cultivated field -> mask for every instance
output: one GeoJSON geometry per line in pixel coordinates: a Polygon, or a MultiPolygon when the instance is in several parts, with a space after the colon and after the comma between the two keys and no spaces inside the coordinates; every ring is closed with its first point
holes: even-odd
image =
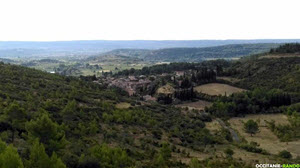
{"type": "Polygon", "coordinates": [[[122,109],[126,109],[130,107],[131,105],[130,104],[125,102],[121,102],[121,103],[116,104],[116,108],[122,109]]]}
{"type": "Polygon", "coordinates": [[[172,94],[176,91],[175,90],[173,87],[168,84],[165,85],[159,88],[158,89],[156,93],[159,94],[172,94]]]}
{"type": "Polygon", "coordinates": [[[271,54],[259,57],[259,59],[268,58],[279,58],[294,57],[300,57],[300,54],[299,53],[296,53],[292,54],[271,54]]]}
{"type": "Polygon", "coordinates": [[[207,128],[210,132],[215,133],[221,130],[222,127],[217,120],[214,120],[210,122],[206,122],[205,124],[205,128],[207,128]]]}
{"type": "Polygon", "coordinates": [[[294,158],[295,157],[300,156],[300,141],[288,142],[289,143],[284,142],[280,142],[280,141],[266,126],[265,119],[266,121],[270,121],[272,120],[276,121],[276,124],[288,124],[288,120],[286,116],[282,114],[271,114],[267,115],[265,114],[261,114],[259,115],[249,115],[243,118],[238,117],[230,119],[228,122],[230,123],[231,128],[235,129],[242,136],[249,142],[253,141],[259,143],[260,147],[266,150],[272,154],[279,154],[277,153],[283,150],[285,150],[290,151],[294,158]],[[251,137],[251,135],[246,133],[245,132],[243,128],[243,122],[245,122],[250,119],[252,119],[256,121],[259,121],[259,126],[260,132],[256,134],[251,137]]]}
{"type": "Polygon", "coordinates": [[[231,86],[226,84],[214,83],[208,83],[210,84],[206,84],[198,86],[194,89],[198,92],[204,93],[210,95],[230,95],[234,93],[245,91],[244,89],[239,88],[231,86]]]}
{"type": "Polygon", "coordinates": [[[184,103],[176,106],[179,107],[186,108],[186,107],[190,110],[194,109],[199,110],[204,110],[204,108],[212,105],[212,103],[210,102],[205,101],[201,100],[200,100],[196,102],[194,102],[184,103]]]}

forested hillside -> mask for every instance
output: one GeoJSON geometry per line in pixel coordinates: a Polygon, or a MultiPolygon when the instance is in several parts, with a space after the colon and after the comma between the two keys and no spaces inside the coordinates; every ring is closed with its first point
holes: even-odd
{"type": "Polygon", "coordinates": [[[242,85],[248,88],[264,87],[267,88],[277,88],[282,90],[296,93],[300,93],[300,57],[288,57],[286,58],[277,58],[271,59],[267,58],[250,60],[245,62],[240,62],[236,63],[233,67],[237,72],[234,76],[242,79],[239,83],[239,85],[242,85]]]}
{"type": "Polygon", "coordinates": [[[226,70],[227,75],[232,75],[232,77],[240,79],[236,84],[244,87],[248,89],[260,88],[271,89],[279,89],[288,92],[292,94],[299,95],[300,91],[300,58],[297,54],[299,50],[298,44],[286,44],[278,48],[273,49],[268,53],[247,57],[236,62],[232,64],[232,66],[226,70]]]}
{"type": "Polygon", "coordinates": [[[229,45],[213,47],[201,48],[176,48],[156,50],[152,52],[145,56],[146,61],[147,60],[155,60],[175,62],[197,62],[209,59],[218,59],[222,58],[224,59],[241,58],[239,57],[260,53],[265,52],[270,50],[270,49],[278,46],[278,44],[238,44],[236,45],[229,45]]]}
{"type": "MultiPolygon", "coordinates": [[[[189,158],[188,150],[202,151],[207,145],[219,144],[227,142],[224,136],[218,135],[212,135],[205,127],[204,121],[211,121],[210,116],[194,112],[186,115],[176,108],[159,105],[137,105],[129,99],[123,97],[120,93],[97,84],[82,81],[78,79],[56,75],[18,66],[0,63],[0,122],[1,126],[0,157],[0,167],[6,168],[9,164],[13,167],[49,167],[53,168],[74,167],[86,168],[91,167],[95,168],[100,167],[130,167],[134,166],[141,167],[187,167],[187,165],[172,157],[177,154],[182,158],[189,158]],[[114,106],[120,101],[132,103],[132,107],[128,109],[119,109],[114,106]]],[[[210,162],[204,161],[200,164],[229,165],[233,164],[239,167],[244,167],[245,163],[225,159],[224,162],[210,160],[210,162]]],[[[196,161],[197,166],[201,163],[196,161]]]]}
{"type": "Polygon", "coordinates": [[[225,59],[240,58],[240,57],[269,51],[272,48],[276,48],[280,44],[274,44],[271,43],[267,44],[239,44],[219,46],[214,47],[194,48],[169,48],[154,50],[123,49],[119,50],[114,50],[102,55],[121,55],[140,58],[148,61],[152,61],[159,62],[157,61],[178,62],[198,62],[211,59],[221,59],[219,58],[225,59]]]}

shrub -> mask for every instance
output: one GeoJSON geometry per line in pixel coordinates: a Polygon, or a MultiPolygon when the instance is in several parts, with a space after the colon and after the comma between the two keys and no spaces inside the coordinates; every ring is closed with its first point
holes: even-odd
{"type": "Polygon", "coordinates": [[[279,155],[278,153],[279,157],[287,159],[293,158],[292,157],[291,153],[285,150],[284,150],[280,152],[279,151],[279,155]]]}

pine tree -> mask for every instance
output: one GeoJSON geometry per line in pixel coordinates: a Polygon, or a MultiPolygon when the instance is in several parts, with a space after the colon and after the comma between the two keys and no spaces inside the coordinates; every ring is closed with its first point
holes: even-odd
{"type": "Polygon", "coordinates": [[[62,111],[61,114],[64,121],[64,122],[69,123],[75,120],[76,120],[77,116],[77,110],[78,112],[76,102],[77,101],[73,100],[69,102],[68,103],[62,111]]]}
{"type": "Polygon", "coordinates": [[[5,109],[4,121],[8,122],[12,127],[12,134],[11,141],[14,142],[15,131],[24,129],[27,115],[24,109],[20,107],[20,105],[18,103],[14,102],[13,103],[12,102],[6,110],[5,109]]]}
{"type": "Polygon", "coordinates": [[[62,161],[57,156],[55,152],[54,151],[50,159],[46,153],[43,144],[40,144],[37,139],[36,139],[33,144],[31,149],[30,152],[29,160],[26,161],[26,168],[66,168],[66,167],[62,161]]]}
{"type": "Polygon", "coordinates": [[[16,149],[11,145],[7,146],[3,151],[3,143],[1,140],[0,142],[2,150],[2,153],[0,150],[0,167],[3,168],[23,168],[23,164],[21,159],[16,149]]]}
{"type": "Polygon", "coordinates": [[[40,142],[44,144],[46,148],[46,150],[48,154],[52,154],[53,151],[59,151],[59,150],[64,148],[67,143],[66,139],[65,138],[65,134],[60,125],[59,125],[55,122],[54,122],[49,118],[48,114],[45,113],[35,120],[31,120],[30,122],[26,123],[26,129],[28,133],[28,138],[33,140],[34,139],[38,138],[40,142]]]}
{"type": "Polygon", "coordinates": [[[201,166],[199,160],[195,158],[193,158],[190,160],[189,167],[190,168],[201,168],[201,166]]]}

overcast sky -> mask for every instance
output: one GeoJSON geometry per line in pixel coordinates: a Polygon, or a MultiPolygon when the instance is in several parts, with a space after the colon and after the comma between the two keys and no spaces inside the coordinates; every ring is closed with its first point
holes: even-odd
{"type": "Polygon", "coordinates": [[[14,40],[23,41],[48,41],[71,40],[187,40],[212,39],[300,39],[300,0],[186,0],[0,0],[0,41],[14,40]]]}

